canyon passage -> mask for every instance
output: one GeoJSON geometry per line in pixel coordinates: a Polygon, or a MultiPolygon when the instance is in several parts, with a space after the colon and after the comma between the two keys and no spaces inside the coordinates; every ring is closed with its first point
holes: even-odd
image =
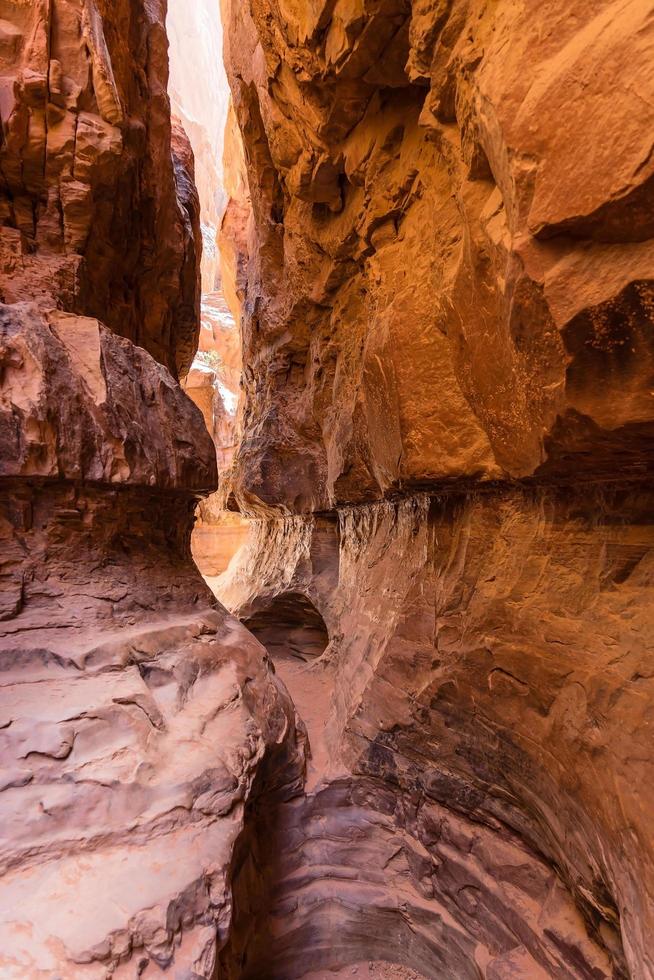
{"type": "Polygon", "coordinates": [[[0,0],[0,980],[575,980],[654,980],[654,0],[71,0],[0,0]]]}

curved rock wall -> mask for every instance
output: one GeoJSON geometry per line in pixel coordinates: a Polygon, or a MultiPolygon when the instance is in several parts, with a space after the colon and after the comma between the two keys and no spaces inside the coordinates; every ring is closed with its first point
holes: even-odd
{"type": "Polygon", "coordinates": [[[241,316],[244,401],[233,431],[243,435],[219,498],[252,519],[248,542],[215,587],[234,617],[215,602],[190,559],[194,507],[216,487],[216,453],[201,416],[176,382],[189,369],[199,329],[199,227],[192,152],[181,128],[170,124],[163,0],[6,0],[0,21],[0,674],[0,971],[6,978],[179,976],[291,980],[365,963],[368,976],[651,980],[652,960],[652,618],[651,123],[654,8],[638,0],[526,5],[507,0],[223,0],[235,130],[222,246],[227,302],[241,316]],[[259,629],[270,656],[236,619],[259,629]]]}
{"type": "MultiPolygon", "coordinates": [[[[649,687],[652,534],[651,501],[644,492],[533,490],[474,496],[422,497],[343,510],[339,534],[333,524],[299,519],[254,522],[250,545],[222,581],[218,594],[247,623],[276,596],[306,595],[322,614],[332,642],[321,661],[290,676],[281,659],[277,665],[308,728],[312,755],[307,796],[276,818],[277,854],[293,856],[272,871],[272,936],[279,936],[279,976],[301,976],[302,950],[308,946],[331,967],[384,950],[390,960],[406,947],[408,939],[383,940],[389,921],[430,949],[397,960],[429,976],[476,976],[473,964],[483,962],[488,977],[513,976],[519,960],[526,976],[652,976],[649,946],[652,851],[649,824],[652,764],[647,747],[652,705],[649,687]],[[356,820],[364,821],[370,848],[384,853],[388,836],[423,855],[419,865],[387,872],[380,856],[371,859],[350,823],[351,795],[366,800],[356,820]],[[366,917],[366,941],[333,943],[333,911],[347,932],[360,914],[366,917]],[[299,843],[303,817],[312,842],[312,820],[333,825],[322,844],[299,843]],[[421,896],[420,912],[401,906],[408,877],[421,896]],[[331,851],[334,836],[351,842],[338,862],[331,851]],[[369,872],[387,897],[371,899],[369,872]],[[297,867],[296,843],[308,855],[306,868],[297,867]],[[508,860],[503,848],[517,848],[522,856],[508,860]],[[554,876],[535,888],[546,867],[554,876]],[[528,901],[513,890],[533,887],[528,901]],[[497,878],[510,890],[502,899],[497,878]]],[[[284,636],[267,647],[278,655],[284,636]]]]}
{"type": "Polygon", "coordinates": [[[216,453],[200,412],[182,391],[175,375],[188,371],[198,340],[200,237],[192,152],[181,127],[171,128],[163,1],[7,0],[0,10],[0,207],[0,833],[0,974],[8,980],[54,977],[87,980],[160,975],[212,979],[219,950],[229,939],[233,915],[231,880],[249,798],[260,793],[272,799],[301,787],[303,736],[296,734],[294,710],[255,639],[215,601],[191,560],[190,540],[197,500],[217,487],[216,453]]]}
{"type": "Polygon", "coordinates": [[[184,144],[171,146],[170,106],[167,95],[167,45],[161,0],[150,5],[92,0],[40,0],[30,4],[9,0],[3,7],[1,61],[3,143],[0,149],[3,201],[1,250],[2,302],[12,303],[30,296],[42,304],[98,317],[113,330],[147,350],[174,373],[188,369],[197,345],[199,290],[196,274],[199,251],[197,195],[184,174],[184,144]]]}
{"type": "Polygon", "coordinates": [[[251,211],[241,211],[240,235],[226,222],[228,268],[238,271],[244,362],[243,435],[230,480],[231,499],[253,520],[248,543],[216,585],[216,593],[244,622],[302,595],[321,613],[331,641],[320,660],[288,670],[283,631],[267,643],[307,728],[311,754],[304,796],[252,817],[275,846],[244,858],[237,884],[237,926],[220,958],[229,976],[291,976],[384,958],[427,977],[652,977],[652,760],[648,739],[654,693],[648,666],[652,628],[652,242],[651,213],[654,8],[637,0],[529,5],[502,0],[343,0],[306,4],[283,0],[223,1],[228,72],[244,147],[251,211]]]}

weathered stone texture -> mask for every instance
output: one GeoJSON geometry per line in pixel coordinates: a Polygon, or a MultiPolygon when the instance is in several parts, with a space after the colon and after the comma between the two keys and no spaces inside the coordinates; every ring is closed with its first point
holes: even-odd
{"type": "MultiPolygon", "coordinates": [[[[197,499],[216,488],[216,453],[201,415],[176,382],[190,367],[199,329],[199,227],[192,154],[181,127],[170,124],[163,0],[0,0],[0,653],[0,971],[9,978],[170,976],[286,980],[372,961],[371,971],[463,980],[654,980],[652,677],[652,373],[654,6],[647,0],[543,0],[223,0],[228,71],[234,96],[222,251],[226,299],[241,329],[243,401],[228,419],[217,401],[236,398],[240,361],[231,336],[223,392],[211,371],[187,377],[227,472],[220,494],[202,507],[200,529],[212,527],[215,506],[230,505],[253,519],[247,543],[214,587],[235,618],[213,599],[191,561],[191,531],[197,499]]],[[[221,327],[211,322],[201,350],[215,351],[221,327]]]]}
{"type": "Polygon", "coordinates": [[[236,486],[245,505],[269,504],[304,511],[376,498],[392,490],[433,484],[531,477],[604,479],[645,476],[652,450],[651,330],[653,260],[650,229],[653,9],[641,0],[570,4],[555,0],[537,5],[459,0],[396,0],[278,5],[269,1],[225,2],[228,68],[245,145],[256,232],[248,244],[249,272],[243,323],[246,370],[246,422],[236,486]]]}
{"type": "Polygon", "coordinates": [[[94,319],[54,310],[43,313],[29,304],[0,305],[0,369],[2,376],[0,411],[0,477],[32,477],[206,492],[216,485],[216,466],[213,445],[197,411],[167,370],[144,351],[94,319]]]}
{"type": "Polygon", "coordinates": [[[229,268],[238,269],[244,357],[243,435],[232,475],[231,497],[253,520],[248,544],[216,584],[216,592],[241,620],[260,630],[308,728],[311,754],[304,795],[270,812],[254,805],[260,840],[275,840],[272,851],[253,849],[238,881],[236,927],[220,958],[231,976],[303,977],[308,950],[315,970],[384,958],[429,978],[652,978],[652,754],[648,743],[651,718],[653,388],[652,384],[654,5],[638,0],[527,4],[503,0],[318,0],[314,3],[223,0],[228,71],[244,146],[250,201],[238,236],[227,225],[229,268]],[[330,642],[321,658],[297,649],[288,609],[309,629],[308,603],[321,614],[330,642]]]}
{"type": "Polygon", "coordinates": [[[200,237],[192,152],[182,128],[171,127],[163,1],[159,0],[5,0],[0,7],[0,614],[0,973],[11,980],[61,977],[83,980],[177,975],[212,980],[219,949],[229,938],[232,919],[231,877],[250,797],[298,792],[304,763],[293,707],[255,639],[215,601],[191,560],[191,534],[197,500],[217,488],[216,452],[200,413],[176,380],[189,369],[198,341],[200,237]]]}
{"type": "Polygon", "coordinates": [[[175,142],[172,156],[170,106],[166,90],[168,67],[163,3],[83,0],[4,0],[0,28],[0,81],[3,140],[0,149],[0,187],[2,194],[0,249],[1,299],[8,304],[26,299],[101,319],[117,333],[143,347],[175,374],[187,370],[197,343],[199,291],[196,271],[200,253],[198,195],[183,173],[184,148],[175,142]]]}
{"type": "MultiPolygon", "coordinates": [[[[247,624],[280,597],[304,596],[322,613],[331,641],[323,657],[289,672],[282,659],[277,665],[308,728],[313,759],[306,798],[271,819],[279,841],[275,866],[269,869],[272,908],[259,909],[261,930],[271,930],[281,957],[271,976],[301,976],[301,951],[310,948],[327,967],[371,956],[379,950],[428,976],[476,976],[474,963],[498,961],[484,976],[509,978],[514,956],[525,959],[525,976],[650,977],[654,971],[649,944],[654,868],[650,823],[653,762],[648,747],[653,702],[648,669],[654,625],[651,602],[653,542],[651,500],[648,492],[534,490],[436,498],[427,496],[342,510],[339,527],[331,521],[298,518],[253,521],[250,542],[220,582],[217,594],[247,624]],[[343,946],[328,950],[334,915],[342,916],[343,946]],[[304,866],[296,855],[305,820],[304,866]],[[392,842],[404,857],[387,865],[392,842]],[[351,843],[334,846],[336,834],[351,843]]],[[[269,650],[284,648],[282,631],[269,650]]]]}

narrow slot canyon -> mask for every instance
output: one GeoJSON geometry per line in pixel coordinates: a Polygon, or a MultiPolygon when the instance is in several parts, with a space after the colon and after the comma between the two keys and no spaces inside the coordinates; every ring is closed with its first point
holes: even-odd
{"type": "Polygon", "coordinates": [[[465,0],[0,0],[0,980],[654,980],[654,604],[654,72],[654,1],[465,0]]]}

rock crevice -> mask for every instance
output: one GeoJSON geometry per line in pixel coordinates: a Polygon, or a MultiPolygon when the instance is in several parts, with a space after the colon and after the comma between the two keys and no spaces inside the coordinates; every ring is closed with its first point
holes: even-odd
{"type": "MultiPolygon", "coordinates": [[[[221,253],[225,297],[239,331],[215,294],[200,307],[201,230],[192,152],[182,126],[171,121],[164,0],[6,0],[0,25],[0,972],[8,980],[62,976],[74,980],[170,976],[201,980],[324,980],[344,973],[408,980],[654,980],[652,669],[653,606],[652,151],[654,8],[640,0],[546,0],[538,6],[498,0],[221,0],[231,95],[221,253]],[[238,553],[227,567],[227,538],[213,533],[226,507],[238,553]],[[196,547],[214,592],[191,561],[191,535],[197,506],[196,547]]],[[[212,177],[204,165],[198,179],[206,202],[212,177]]],[[[205,274],[215,288],[215,255],[206,255],[205,274]]]]}
{"type": "Polygon", "coordinates": [[[175,975],[212,979],[219,949],[229,939],[233,910],[231,874],[249,800],[258,793],[298,792],[304,768],[303,742],[288,695],[268,667],[262,646],[214,600],[192,561],[190,543],[197,501],[217,488],[216,452],[200,413],[176,380],[189,368],[198,343],[200,238],[192,153],[181,127],[171,127],[163,2],[72,0],[28,3],[8,0],[0,21],[0,204],[0,973],[6,980],[51,977],[81,980],[175,975]]]}

